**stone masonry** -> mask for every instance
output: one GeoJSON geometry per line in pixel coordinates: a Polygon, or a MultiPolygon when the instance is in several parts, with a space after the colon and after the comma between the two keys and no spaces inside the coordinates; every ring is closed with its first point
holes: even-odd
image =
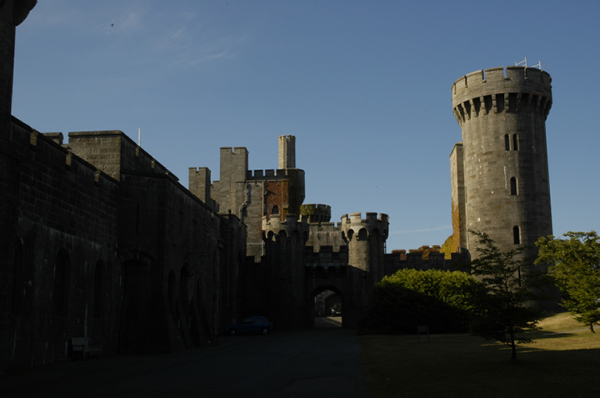
{"type": "Polygon", "coordinates": [[[172,173],[120,131],[73,132],[66,144],[62,133],[42,133],[11,116],[12,83],[15,28],[35,5],[35,1],[7,0],[0,2],[1,87],[0,92],[0,368],[36,366],[72,357],[72,338],[87,337],[92,344],[99,345],[101,356],[124,352],[144,353],[163,352],[217,343],[217,335],[240,316],[240,268],[246,256],[246,226],[233,214],[217,214],[217,205],[204,202],[181,185],[172,173]]]}
{"type": "Polygon", "coordinates": [[[473,72],[457,80],[452,87],[452,101],[454,114],[462,130],[462,142],[456,145],[451,155],[452,185],[452,206],[458,210],[460,234],[460,247],[466,248],[472,255],[476,255],[473,239],[466,231],[473,230],[486,233],[495,240],[501,250],[509,250],[518,245],[531,246],[529,255],[535,255],[534,243],[539,237],[552,234],[552,225],[545,122],[552,104],[551,77],[547,72],[535,68],[517,67],[500,67],[473,72]]]}

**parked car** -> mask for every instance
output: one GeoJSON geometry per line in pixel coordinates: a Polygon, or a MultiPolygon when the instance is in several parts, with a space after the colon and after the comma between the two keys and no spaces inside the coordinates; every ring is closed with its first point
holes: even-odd
{"type": "Polygon", "coordinates": [[[231,325],[226,328],[227,334],[231,335],[235,335],[239,333],[255,333],[266,334],[270,333],[273,329],[273,325],[266,317],[262,316],[252,316],[246,318],[241,322],[231,325]]]}

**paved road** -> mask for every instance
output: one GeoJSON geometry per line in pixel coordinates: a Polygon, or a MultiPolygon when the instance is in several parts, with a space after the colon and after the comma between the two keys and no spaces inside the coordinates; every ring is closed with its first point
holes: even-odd
{"type": "Polygon", "coordinates": [[[42,394],[66,395],[113,394],[117,393],[138,396],[145,395],[238,396],[286,396],[295,395],[361,397],[367,396],[366,377],[361,362],[358,342],[354,331],[337,328],[298,332],[275,332],[269,335],[221,337],[219,346],[170,354],[146,356],[125,355],[108,358],[82,360],[56,364],[18,374],[0,376],[0,395],[11,394],[42,394]]]}

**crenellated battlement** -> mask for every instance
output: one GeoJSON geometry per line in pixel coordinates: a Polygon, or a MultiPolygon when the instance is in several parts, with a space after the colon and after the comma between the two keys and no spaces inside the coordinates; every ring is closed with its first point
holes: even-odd
{"type": "Polygon", "coordinates": [[[304,204],[300,206],[300,211],[302,215],[306,215],[309,219],[309,223],[326,223],[330,221],[331,215],[331,206],[323,204],[304,204]]]}
{"type": "Polygon", "coordinates": [[[364,228],[367,232],[369,237],[374,230],[379,230],[384,240],[388,237],[389,217],[387,214],[381,213],[379,219],[377,213],[372,212],[368,212],[365,214],[366,218],[362,219],[362,215],[359,211],[358,213],[352,213],[341,216],[341,228],[344,234],[348,237],[348,232],[351,230],[357,233],[364,228]]]}
{"type": "Polygon", "coordinates": [[[461,103],[464,96],[473,97],[473,93],[477,93],[477,96],[488,95],[496,93],[511,92],[525,92],[534,93],[551,97],[551,77],[547,72],[536,68],[529,68],[518,66],[509,66],[505,68],[501,67],[491,68],[472,72],[456,80],[452,86],[453,101],[456,97],[461,103]]]}
{"type": "Polygon", "coordinates": [[[304,172],[303,170],[293,169],[268,169],[264,170],[247,170],[246,175],[246,181],[254,180],[258,181],[266,179],[284,179],[297,176],[299,172],[303,174],[304,172]]]}
{"type": "Polygon", "coordinates": [[[468,74],[456,80],[452,86],[452,100],[455,117],[460,124],[471,118],[492,113],[513,112],[525,111],[533,113],[539,113],[546,119],[552,104],[551,77],[547,72],[539,69],[516,66],[510,66],[505,68],[501,67],[479,70],[468,74]]]}
{"type": "Polygon", "coordinates": [[[303,216],[299,217],[295,214],[287,214],[282,222],[279,217],[272,217],[269,219],[264,215],[262,219],[262,230],[263,240],[266,240],[269,232],[273,232],[274,234],[279,235],[284,231],[288,237],[295,231],[298,231],[303,236],[308,234],[309,229],[307,216],[303,216]]]}
{"type": "Polygon", "coordinates": [[[413,269],[422,270],[435,269],[453,271],[465,271],[464,264],[469,263],[469,257],[468,253],[452,253],[451,259],[445,259],[445,253],[430,253],[428,259],[424,259],[421,252],[406,253],[405,251],[395,251],[385,255],[385,275],[391,275],[402,269],[413,269]]]}
{"type": "Polygon", "coordinates": [[[221,154],[225,154],[240,155],[245,156],[248,152],[246,147],[221,147],[220,150],[221,154]]]}

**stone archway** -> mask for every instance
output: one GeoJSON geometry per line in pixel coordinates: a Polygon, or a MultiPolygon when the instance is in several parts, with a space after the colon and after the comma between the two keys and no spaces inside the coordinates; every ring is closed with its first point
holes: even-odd
{"type": "Polygon", "coordinates": [[[312,290],[309,298],[307,312],[308,313],[309,325],[312,328],[330,328],[343,327],[343,318],[344,296],[342,292],[338,287],[331,285],[322,285],[312,290]]]}

